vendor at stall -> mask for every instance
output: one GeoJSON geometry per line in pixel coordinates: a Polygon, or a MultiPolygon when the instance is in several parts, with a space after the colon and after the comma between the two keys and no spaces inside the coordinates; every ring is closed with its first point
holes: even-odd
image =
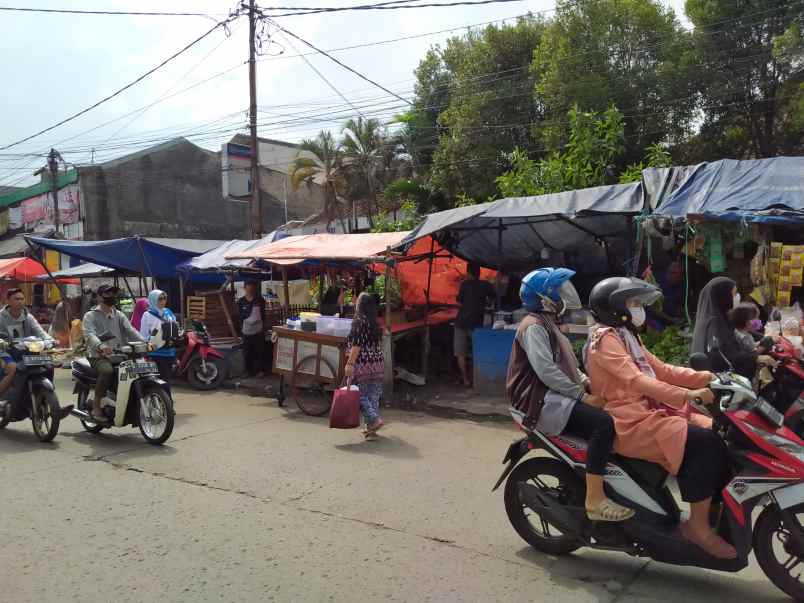
{"type": "Polygon", "coordinates": [[[259,284],[252,280],[245,283],[245,295],[239,299],[237,303],[241,325],[243,344],[243,354],[247,373],[251,376],[264,377],[263,365],[265,350],[266,303],[258,288],[259,284]]]}
{"type": "Polygon", "coordinates": [[[467,387],[471,386],[467,363],[467,355],[471,345],[471,336],[474,329],[482,326],[486,305],[496,297],[496,291],[492,284],[487,281],[480,280],[480,266],[475,263],[469,263],[467,270],[467,279],[461,284],[457,298],[459,309],[454,328],[454,351],[458,364],[463,385],[467,387]]]}

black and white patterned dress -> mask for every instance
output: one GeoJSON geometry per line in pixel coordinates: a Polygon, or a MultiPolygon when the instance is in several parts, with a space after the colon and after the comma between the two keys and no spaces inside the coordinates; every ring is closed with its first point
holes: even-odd
{"type": "Polygon", "coordinates": [[[353,322],[351,330],[346,342],[348,350],[355,346],[360,346],[360,351],[356,360],[352,379],[354,383],[382,382],[384,378],[384,357],[381,344],[381,339],[372,337],[370,325],[364,320],[357,317],[353,322]]]}

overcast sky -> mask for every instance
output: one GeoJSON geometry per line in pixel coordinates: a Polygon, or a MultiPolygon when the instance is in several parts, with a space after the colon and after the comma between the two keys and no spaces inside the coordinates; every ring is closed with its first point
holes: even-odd
{"type": "MultiPolygon", "coordinates": [[[[32,134],[89,106],[143,74],[210,28],[215,22],[198,17],[101,16],[0,12],[0,75],[4,92],[0,120],[0,147],[32,134]]],[[[162,69],[102,106],[52,131],[0,153],[0,185],[29,185],[37,180],[30,174],[45,163],[43,158],[13,156],[9,154],[45,153],[54,145],[68,162],[79,164],[94,161],[104,161],[183,134],[204,148],[216,149],[247,123],[248,93],[247,66],[241,64],[247,59],[248,20],[243,17],[231,24],[229,38],[221,28],[162,69]],[[191,86],[230,69],[228,73],[186,91],[191,86]],[[161,101],[146,110],[140,109],[156,101],[161,101]]],[[[354,112],[301,58],[286,56],[310,51],[300,43],[275,32],[258,65],[258,96],[261,136],[295,142],[324,128],[334,128],[354,112]]],[[[278,18],[285,28],[325,50],[473,25],[553,8],[555,0],[531,0],[478,6],[385,11],[364,11],[278,18]]],[[[340,60],[403,97],[411,98],[414,68],[430,46],[460,32],[456,31],[333,53],[340,60]]],[[[0,5],[91,10],[188,11],[208,13],[217,20],[224,19],[236,0],[28,0],[13,2],[0,1],[0,5]]],[[[370,117],[387,118],[403,110],[404,104],[319,55],[306,58],[350,101],[370,117]]],[[[262,0],[262,6],[337,6],[362,2],[325,0],[262,0]]],[[[683,15],[683,0],[668,0],[678,14],[683,15]]]]}

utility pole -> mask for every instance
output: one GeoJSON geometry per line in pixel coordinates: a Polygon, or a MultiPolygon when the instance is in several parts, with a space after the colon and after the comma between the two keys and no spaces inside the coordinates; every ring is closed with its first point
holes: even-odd
{"type": "Polygon", "coordinates": [[[52,147],[48,155],[48,166],[50,174],[51,188],[53,196],[53,206],[54,210],[53,217],[53,222],[56,234],[58,235],[59,231],[59,221],[58,186],[57,177],[58,179],[58,161],[61,157],[59,153],[54,149],[52,147]]]}
{"type": "Polygon", "coordinates": [[[251,221],[251,235],[253,239],[261,239],[263,227],[262,208],[260,192],[259,163],[259,151],[257,131],[257,99],[256,76],[256,20],[257,16],[256,5],[256,0],[249,0],[249,81],[250,103],[249,116],[251,144],[251,182],[252,186],[251,221]]]}

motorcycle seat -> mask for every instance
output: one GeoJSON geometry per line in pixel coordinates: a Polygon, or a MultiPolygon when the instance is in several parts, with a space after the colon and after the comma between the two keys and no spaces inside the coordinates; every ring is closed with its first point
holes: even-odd
{"type": "Polygon", "coordinates": [[[83,377],[90,379],[97,379],[97,373],[86,358],[79,358],[72,361],[71,366],[72,370],[83,377]]]}

